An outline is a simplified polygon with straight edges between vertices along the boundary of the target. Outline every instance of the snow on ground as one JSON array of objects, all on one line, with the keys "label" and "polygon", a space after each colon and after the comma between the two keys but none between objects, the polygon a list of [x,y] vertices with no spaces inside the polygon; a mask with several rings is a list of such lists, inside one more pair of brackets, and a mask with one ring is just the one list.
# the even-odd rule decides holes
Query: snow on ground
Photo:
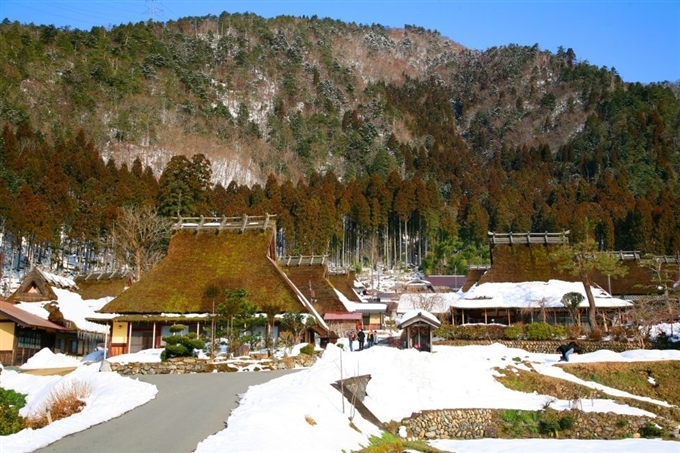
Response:
[{"label": "snow on ground", "polygon": [[25,370],[45,369],[78,367],[82,364],[79,360],[73,357],[65,355],[61,353],[55,354],[48,348],[44,348],[30,358],[28,360],[25,364],[21,365],[20,369]]},{"label": "snow on ground", "polygon": [[[378,346],[362,351],[350,352],[331,344],[314,366],[250,388],[227,421],[227,428],[199,443],[195,453],[211,453],[228,451],[249,452],[336,452],[356,450],[368,444],[370,435],[381,435],[377,428],[362,418],[331,384],[339,379],[370,374],[365,405],[382,421],[398,420],[420,410],[452,408],[506,408],[541,410],[548,399],[546,395],[528,394],[509,390],[494,380],[495,368],[513,364],[521,367],[523,362],[530,362],[538,372],[578,382],[577,378],[564,373],[558,362],[558,354],[537,354],[496,344],[488,346],[434,346],[432,353]],[[40,409],[41,404],[54,388],[74,381],[85,382],[93,389],[86,407],[81,413],[38,430],[28,430],[0,438],[3,453],[31,452],[68,435],[122,414],[154,398],[157,391],[156,387],[114,373],[98,372],[100,363],[82,365],[66,376],[37,376],[6,370],[0,376],[0,386],[29,395],[22,416]],[[433,441],[432,445],[443,450],[460,453],[493,452],[520,453],[553,449],[568,453],[597,452],[631,453],[642,451],[654,453],[680,451],[680,442],[643,439],[630,439],[613,441],[532,439],[528,440],[483,439],[466,441]],[[620,353],[605,351],[570,356],[573,362],[680,360],[680,351],[639,350]],[[650,413],[603,398],[583,406],[583,410],[641,415]],[[127,361],[158,360],[159,349],[117,359]],[[557,410],[569,408],[569,401],[555,400],[550,406]],[[597,387],[611,395],[635,396],[602,386]],[[655,401],[665,406],[669,402]]]},{"label": "snow on ground", "polygon": [[27,395],[27,405],[19,411],[21,416],[28,416],[44,409],[43,405],[52,392],[67,389],[74,385],[85,385],[91,390],[83,410],[79,413],[65,419],[55,421],[42,429],[25,429],[15,434],[7,436],[0,436],[0,450],[4,453],[12,453],[31,452],[48,445],[66,436],[86,429],[92,426],[117,417],[155,398],[157,391],[155,386],[116,374],[99,372],[100,363],[80,366],[66,376],[35,376],[5,369],[0,376],[0,387],[13,390]]}]

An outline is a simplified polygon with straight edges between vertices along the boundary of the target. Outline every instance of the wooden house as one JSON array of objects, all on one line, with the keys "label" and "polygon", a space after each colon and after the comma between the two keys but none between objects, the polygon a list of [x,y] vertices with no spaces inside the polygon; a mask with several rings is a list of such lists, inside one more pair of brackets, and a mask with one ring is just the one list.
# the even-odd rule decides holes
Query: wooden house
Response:
[{"label": "wooden house", "polygon": [[65,289],[73,291],[77,290],[77,286],[73,279],[61,276],[42,270],[37,267],[33,267],[24,277],[18,288],[6,299],[10,302],[45,302],[57,300],[57,296],[53,288]]},{"label": "wooden house", "polygon": [[382,304],[371,303],[362,299],[353,288],[355,277],[354,272],[344,271],[329,272],[326,256],[300,256],[298,257],[282,257],[278,258],[278,264],[281,269],[302,293],[306,295],[314,307],[327,323],[331,333],[331,339],[344,336],[350,331],[355,331],[357,324],[365,329],[379,329],[383,328],[386,305]]},{"label": "wooden house", "polygon": [[[76,292],[78,288],[74,280],[68,277],[62,276],[34,267],[26,275],[17,289],[9,296],[7,301],[16,309],[42,319],[50,323],[49,329],[39,334],[35,333],[34,337],[39,335],[41,347],[47,347],[54,352],[80,356],[92,351],[96,348],[97,344],[104,341],[108,330],[103,326],[89,322],[84,318],[89,314],[94,313],[94,309],[100,306],[85,300]],[[16,360],[25,360],[30,358],[30,348],[21,346],[22,342],[18,342],[17,347],[25,349],[15,352]],[[54,325],[62,327],[55,330]],[[32,349],[33,354],[39,350]],[[37,345],[36,339],[32,344]],[[33,323],[39,327],[43,325]]]},{"label": "wooden house", "polygon": [[201,334],[203,328],[209,326],[220,299],[206,297],[208,288],[215,287],[222,291],[242,289],[247,292],[247,300],[261,309],[274,306],[276,312],[296,311],[313,315],[316,322],[313,332],[308,332],[308,342],[314,334],[326,339],[329,335],[328,326],[309,300],[307,293],[297,287],[277,265],[275,256],[276,228],[273,216],[240,217],[181,219],[174,227],[167,256],[139,280],[101,309],[95,320],[109,323],[112,327],[110,354],[114,355],[165,346],[162,337],[169,335],[170,325],[183,324],[191,331]]},{"label": "wooden house", "polygon": [[[452,323],[456,324],[467,323],[496,323],[509,324],[520,321],[530,322],[543,318],[548,322],[560,324],[570,323],[569,313],[560,301],[564,291],[585,293],[582,284],[575,277],[565,271],[560,271],[549,257],[559,247],[568,244],[568,231],[560,233],[489,233],[489,243],[491,250],[491,265],[482,272],[474,268],[461,292],[459,300],[453,303]],[[613,297],[598,285],[594,283],[593,290],[597,307],[605,316],[615,317],[632,304],[620,298]],[[525,295],[523,299],[515,297],[502,297],[503,292],[509,296],[516,296],[519,291]],[[584,300],[582,313],[585,317],[588,302]],[[538,288],[531,282],[543,282]],[[506,299],[514,299],[513,303],[508,303]]]},{"label": "wooden house", "polygon": [[59,336],[63,337],[72,333],[71,329],[42,318],[19,308],[13,303],[5,301],[0,301],[0,364],[7,366],[20,366],[43,348],[54,350]]}]

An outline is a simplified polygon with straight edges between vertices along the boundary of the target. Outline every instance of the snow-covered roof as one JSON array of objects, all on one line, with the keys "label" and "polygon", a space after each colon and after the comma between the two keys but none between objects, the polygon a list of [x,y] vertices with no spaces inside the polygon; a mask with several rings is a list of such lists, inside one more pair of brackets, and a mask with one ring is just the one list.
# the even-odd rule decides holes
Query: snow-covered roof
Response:
[{"label": "snow-covered roof", "polygon": [[362,303],[350,301],[343,293],[334,288],[334,290],[339,299],[343,304],[348,312],[385,312],[386,308],[386,304],[382,303],[360,302]]},{"label": "snow-covered roof", "polygon": [[91,318],[95,312],[109,302],[113,298],[109,297],[93,300],[83,300],[79,294],[63,289],[52,287],[53,290],[57,296],[57,302],[23,302],[16,305],[17,308],[46,320],[49,318],[49,311],[44,308],[47,303],[56,303],[65,319],[73,323],[78,330],[88,332],[104,334],[108,333],[108,326],[89,321],[85,318]]},{"label": "snow-covered roof", "polygon": [[420,309],[411,310],[403,314],[397,323],[399,328],[405,327],[420,319],[421,320],[426,322],[434,327],[438,327],[442,324],[437,317],[431,313],[426,310]]},{"label": "snow-covered roof", "polygon": [[[549,280],[548,282],[486,283],[475,285],[469,291],[460,294],[460,298],[453,304],[457,308],[520,308],[535,307],[539,304],[551,308],[563,308],[561,300],[564,295],[571,292],[580,293],[585,299],[579,306],[588,307],[584,286],[579,282],[570,282],[558,280]],[[613,297],[601,288],[593,286],[592,290],[596,306],[600,308],[620,308],[632,306],[631,302],[618,298]]]},{"label": "snow-covered roof", "polygon": [[77,286],[75,282],[72,278],[66,277],[51,273],[41,269],[37,269],[51,286],[59,288],[64,288],[77,289]]}]

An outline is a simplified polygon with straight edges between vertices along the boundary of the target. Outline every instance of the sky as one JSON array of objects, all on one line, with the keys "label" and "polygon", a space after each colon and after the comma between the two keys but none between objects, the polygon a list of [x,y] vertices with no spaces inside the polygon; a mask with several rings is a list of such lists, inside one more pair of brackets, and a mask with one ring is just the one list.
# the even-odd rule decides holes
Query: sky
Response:
[{"label": "sky", "polygon": [[[618,395],[641,398],[591,382],[584,382],[564,372],[558,361],[558,354],[535,354],[501,345],[452,347],[435,345],[432,353],[378,346],[355,352],[330,344],[313,366],[250,388],[240,400],[240,406],[232,412],[223,430],[201,441],[195,449],[195,453],[250,452],[335,452],[356,450],[368,445],[369,435],[380,435],[378,429],[352,410],[349,402],[329,384],[342,378],[366,374],[371,375],[364,404],[382,421],[398,420],[424,409],[491,408],[542,410],[548,396],[511,391],[495,381],[493,367],[504,367],[518,357],[531,364],[538,373],[579,383],[601,390],[613,399],[590,400],[581,408],[585,411],[610,412],[635,415],[649,415],[646,411],[612,401]],[[55,388],[75,381],[89,384],[91,393],[82,412],[37,430],[26,430],[0,438],[3,453],[30,452],[91,426],[119,416],[153,399],[157,392],[156,386],[110,372],[98,372],[100,363],[86,364],[44,348],[26,364],[28,368],[54,368],[74,366],[75,370],[65,376],[37,376],[6,368],[0,375],[0,386],[27,394],[27,404],[19,414],[26,415],[41,410],[47,395]],[[596,440],[534,439],[483,439],[479,440],[436,440],[430,444],[445,451],[460,453],[485,452],[521,453],[554,450],[563,453],[585,453],[606,451],[610,453],[665,453],[678,449],[678,442],[655,439]],[[571,355],[570,362],[578,362],[680,360],[680,351],[638,350],[619,353],[602,350],[592,353]],[[155,351],[109,359],[121,361],[158,361],[160,350]],[[550,404],[556,410],[569,409],[570,401],[556,400]],[[668,402],[643,399],[653,404],[668,405]],[[351,428],[348,419],[351,415],[358,430]]]},{"label": "sky", "polygon": [[615,68],[624,81],[645,83],[669,81],[680,81],[680,2],[669,0],[630,1],[592,0],[549,1],[545,0],[483,0],[479,1],[465,0],[316,0],[185,1],[175,0],[80,0],[60,1],[38,0],[1,0],[0,5],[0,18],[23,23],[45,24],[89,30],[93,26],[109,26],[150,20],[165,21],[186,17],[251,12],[266,18],[282,15],[330,18],[360,24],[379,24],[402,29],[407,24],[438,31],[443,35],[469,48],[480,50],[509,44],[530,45],[538,44],[540,49],[556,52],[559,46],[573,49],[578,59],[602,67]]}]

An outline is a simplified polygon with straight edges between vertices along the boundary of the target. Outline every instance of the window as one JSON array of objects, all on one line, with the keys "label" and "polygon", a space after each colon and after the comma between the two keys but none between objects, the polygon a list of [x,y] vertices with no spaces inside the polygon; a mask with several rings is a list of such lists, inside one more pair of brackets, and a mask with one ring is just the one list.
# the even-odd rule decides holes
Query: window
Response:
[{"label": "window", "polygon": [[17,343],[19,348],[34,349],[41,349],[41,336],[39,332],[33,331],[23,330],[18,334]]}]

